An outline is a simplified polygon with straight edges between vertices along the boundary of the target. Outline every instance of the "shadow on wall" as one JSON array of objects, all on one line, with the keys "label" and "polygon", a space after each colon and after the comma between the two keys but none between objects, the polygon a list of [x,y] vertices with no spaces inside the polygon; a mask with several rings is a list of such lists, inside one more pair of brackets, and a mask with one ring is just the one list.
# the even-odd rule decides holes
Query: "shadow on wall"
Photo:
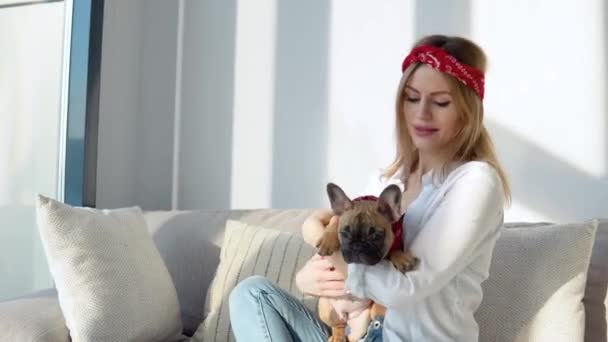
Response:
[{"label": "shadow on wall", "polygon": [[[185,2],[184,19],[184,32],[181,140],[180,153],[180,166],[179,209],[205,208],[230,208],[232,143],[236,18],[236,0],[218,1],[207,1],[191,0]],[[222,39],[217,38],[221,34]]]},{"label": "shadow on wall", "polygon": [[296,1],[279,1],[277,5],[277,18],[275,90],[273,148],[272,191],[271,207],[276,208],[297,208],[310,207],[311,203],[318,203],[320,194],[323,194],[327,176],[328,112],[329,38],[331,2],[325,1],[300,2]]},{"label": "shadow on wall", "polygon": [[137,151],[133,183],[135,203],[148,210],[165,209],[171,208],[172,194],[173,147],[174,113],[176,81],[177,34],[178,26],[178,12],[179,6],[177,1],[151,0],[145,0],[141,2],[142,29],[141,27],[140,50],[140,106],[137,116],[136,138],[135,142]]},{"label": "shadow on wall", "polygon": [[532,142],[518,135],[514,132],[491,120],[486,120],[486,125],[496,145],[498,156],[505,167],[512,186],[513,197],[524,205],[535,211],[539,212],[556,222],[568,222],[608,216],[608,203],[607,199],[608,187],[608,178],[605,174],[601,180],[581,171],[564,161],[542,149]]}]

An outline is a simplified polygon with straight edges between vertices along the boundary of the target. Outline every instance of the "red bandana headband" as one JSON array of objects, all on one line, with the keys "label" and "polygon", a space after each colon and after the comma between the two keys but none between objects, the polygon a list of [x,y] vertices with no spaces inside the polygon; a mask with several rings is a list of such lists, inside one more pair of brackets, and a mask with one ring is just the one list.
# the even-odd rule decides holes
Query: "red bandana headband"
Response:
[{"label": "red bandana headband", "polygon": [[419,62],[424,63],[439,71],[446,73],[454,77],[476,92],[482,101],[484,94],[484,74],[477,69],[462,63],[442,49],[434,46],[425,45],[414,48],[404,60],[402,64],[402,72],[414,62]]}]

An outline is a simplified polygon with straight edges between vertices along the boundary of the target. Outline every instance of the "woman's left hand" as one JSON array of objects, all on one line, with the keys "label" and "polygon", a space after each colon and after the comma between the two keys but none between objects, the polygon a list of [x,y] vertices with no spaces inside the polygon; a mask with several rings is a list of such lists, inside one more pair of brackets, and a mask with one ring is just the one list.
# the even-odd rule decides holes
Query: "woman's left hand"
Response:
[{"label": "woman's left hand", "polygon": [[328,261],[332,264],[335,269],[335,271],[339,274],[343,276],[343,279],[346,279],[348,271],[348,265],[344,260],[340,251],[338,251],[327,257]]}]

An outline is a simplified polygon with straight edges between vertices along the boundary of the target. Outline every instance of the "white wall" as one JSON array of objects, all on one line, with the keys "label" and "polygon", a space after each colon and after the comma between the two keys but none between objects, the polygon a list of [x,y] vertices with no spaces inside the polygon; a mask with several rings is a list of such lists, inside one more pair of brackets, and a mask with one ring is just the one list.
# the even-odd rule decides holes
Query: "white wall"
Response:
[{"label": "white wall", "polygon": [[487,50],[492,59],[488,76],[487,123],[495,137],[500,154],[512,179],[515,202],[509,214],[513,218],[531,217],[541,219],[565,220],[582,219],[597,216],[608,216],[608,108],[606,104],[608,49],[606,45],[608,10],[604,1],[595,0],[586,2],[566,1],[515,1],[488,6],[487,2],[475,1],[473,7],[474,19],[473,34]]},{"label": "white wall", "polygon": [[[487,79],[486,121],[511,180],[515,204],[507,212],[507,220],[540,220],[573,221],[608,215],[608,115],[605,94],[607,74],[606,5],[600,0],[581,2],[571,0],[526,2],[522,0],[502,3],[473,0],[445,1],[384,1],[380,4],[366,1],[256,1],[234,0],[221,2],[185,0],[180,102],[178,168],[168,170],[174,118],[168,110],[173,107],[175,64],[176,34],[178,2],[156,0],[157,12],[165,5],[162,25],[146,2],[139,18],[122,23],[134,30],[133,35],[117,28],[105,39],[118,40],[116,55],[133,63],[122,69],[112,90],[119,100],[112,106],[134,110],[124,121],[136,135],[124,134],[131,146],[111,149],[133,157],[116,159],[125,165],[106,164],[100,187],[108,185],[106,205],[142,202],[151,207],[167,207],[171,171],[178,170],[177,203],[181,209],[202,208],[309,207],[327,206],[324,183],[335,180],[351,194],[361,194],[380,168],[386,166],[394,154],[393,107],[401,60],[418,36],[438,32],[463,35],[477,41],[487,52],[490,64]],[[141,41],[150,51],[153,40],[167,53],[152,63],[147,53],[142,53]],[[123,91],[119,93],[120,86],[138,87],[139,95]],[[110,69],[127,62],[102,60]],[[119,123],[124,117],[120,114],[109,121]],[[115,168],[125,175],[110,176]],[[128,6],[115,0],[106,4]],[[156,167],[160,168],[146,175],[145,170]],[[132,194],[119,194],[127,188]],[[160,150],[158,159],[151,157]]]}]

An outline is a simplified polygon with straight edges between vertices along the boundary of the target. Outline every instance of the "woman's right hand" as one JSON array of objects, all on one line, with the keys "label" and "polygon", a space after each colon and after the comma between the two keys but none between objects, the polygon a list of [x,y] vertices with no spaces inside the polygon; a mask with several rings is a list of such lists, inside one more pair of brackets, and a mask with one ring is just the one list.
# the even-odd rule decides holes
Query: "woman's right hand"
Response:
[{"label": "woman's right hand", "polygon": [[336,297],[345,295],[344,285],[345,276],[341,272],[337,270],[327,257],[322,257],[317,254],[315,254],[296,275],[296,284],[302,293],[326,297]]}]

